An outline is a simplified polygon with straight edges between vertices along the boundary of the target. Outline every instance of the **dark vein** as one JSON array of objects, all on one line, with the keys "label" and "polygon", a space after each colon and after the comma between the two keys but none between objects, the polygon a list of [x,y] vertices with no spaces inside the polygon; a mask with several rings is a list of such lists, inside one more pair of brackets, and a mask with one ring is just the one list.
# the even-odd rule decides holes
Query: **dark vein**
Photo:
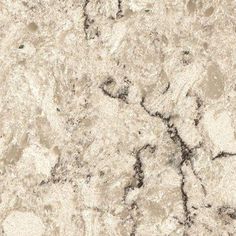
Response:
[{"label": "dark vein", "polygon": [[196,125],[197,127],[202,117],[201,115],[201,111],[200,110],[203,104],[202,100],[197,96],[196,100],[197,108],[197,115],[195,119],[194,120],[195,127]]},{"label": "dark vein", "polygon": [[123,15],[122,11],[123,13],[122,8],[122,0],[118,0],[118,10],[116,14],[116,18],[120,18],[124,16]]},{"label": "dark vein", "polygon": [[89,27],[91,22],[90,21],[89,16],[87,12],[87,5],[89,4],[90,0],[85,0],[85,2],[83,8],[84,24],[84,29],[85,37],[88,41],[88,35],[87,31]]},{"label": "dark vein", "polygon": [[182,198],[183,203],[183,207],[185,215],[184,225],[190,227],[193,222],[191,218],[191,213],[188,207],[188,197],[187,193],[184,188],[185,188],[185,175],[182,169],[182,164],[179,169],[180,169],[181,179],[181,183],[180,187]]},{"label": "dark vein", "polygon": [[100,87],[105,95],[106,95],[112,98],[116,98],[116,96],[115,96],[107,90],[107,86],[111,85],[115,82],[114,81],[110,76],[106,81],[101,84]]},{"label": "dark vein", "polygon": [[218,214],[222,216],[228,216],[232,219],[235,220],[236,218],[236,209],[232,207],[228,206],[223,206],[218,209]]},{"label": "dark vein", "polygon": [[135,183],[133,183],[129,185],[124,188],[124,196],[123,198],[125,202],[127,195],[130,190],[134,190],[136,188],[141,188],[144,184],[144,177],[143,164],[141,159],[141,155],[144,150],[149,149],[150,152],[153,153],[155,152],[156,146],[153,146],[149,144],[146,144],[138,150],[135,156],[136,160],[135,164],[133,165],[134,173],[133,178],[135,179]]},{"label": "dark vein", "polygon": [[131,231],[130,236],[135,236],[136,235],[136,231],[137,225],[135,222],[132,227],[132,233]]},{"label": "dark vein", "polygon": [[170,86],[170,82],[168,82],[166,87],[164,91],[161,93],[164,94],[169,90]]},{"label": "dark vein", "polygon": [[148,147],[151,153],[153,153],[154,152],[156,147],[154,146],[150,146],[152,145],[148,144],[144,146],[139,150],[138,151],[136,155],[136,161],[134,165],[134,169],[135,173],[134,177],[136,178],[137,182],[136,187],[139,188],[143,186],[144,175],[142,167],[143,165],[141,159],[141,155],[142,151],[147,149]]},{"label": "dark vein", "polygon": [[211,159],[213,160],[225,157],[234,156],[236,155],[236,153],[231,153],[222,151],[214,157]]},{"label": "dark vein", "polygon": [[[190,163],[192,170],[193,168],[193,164],[192,166],[191,158],[193,155],[193,149],[190,149],[187,144],[183,141],[178,132],[178,130],[171,121],[171,117],[169,116],[167,117],[157,111],[153,113],[146,108],[145,103],[145,98],[143,97],[140,104],[147,113],[151,116],[160,118],[165,126],[166,126],[167,130],[168,133],[173,142],[177,144],[180,148],[181,152],[181,162],[179,166],[179,170],[181,177],[181,183],[180,187],[183,204],[184,215],[185,215],[184,225],[190,227],[193,222],[191,218],[190,209],[189,211],[188,204],[188,196],[186,191],[185,190],[185,175],[182,168],[184,164],[188,165],[188,161]],[[195,172],[194,173],[196,176]]]},{"label": "dark vein", "polygon": [[101,90],[102,90],[105,95],[110,97],[111,98],[115,99],[119,99],[126,103],[128,103],[127,99],[128,97],[129,91],[129,87],[127,82],[125,83],[127,84],[121,87],[115,92],[110,91],[110,89],[108,89],[114,85],[115,85],[115,80],[110,77],[100,85]]}]

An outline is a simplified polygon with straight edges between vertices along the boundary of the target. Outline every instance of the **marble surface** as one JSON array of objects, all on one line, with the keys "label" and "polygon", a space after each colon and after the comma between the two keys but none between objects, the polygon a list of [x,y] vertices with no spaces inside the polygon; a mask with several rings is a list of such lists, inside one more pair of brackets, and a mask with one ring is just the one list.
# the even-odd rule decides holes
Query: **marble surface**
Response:
[{"label": "marble surface", "polygon": [[0,236],[197,236],[236,236],[236,42],[236,2],[232,0],[83,0],[0,0]]}]

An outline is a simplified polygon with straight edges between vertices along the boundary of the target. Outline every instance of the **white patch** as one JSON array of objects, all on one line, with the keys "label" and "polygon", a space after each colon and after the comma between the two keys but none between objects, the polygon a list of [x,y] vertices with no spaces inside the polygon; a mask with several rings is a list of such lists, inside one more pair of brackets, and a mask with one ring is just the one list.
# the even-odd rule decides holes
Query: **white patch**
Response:
[{"label": "white patch", "polygon": [[49,177],[50,175],[51,168],[55,165],[57,160],[57,156],[56,155],[45,150],[43,148],[36,145],[32,145],[30,146],[24,150],[22,157],[18,164],[18,171],[24,175],[26,175],[33,174],[31,175],[40,174]]},{"label": "white patch", "polygon": [[14,211],[7,216],[3,223],[4,235],[9,236],[42,236],[44,232],[44,227],[43,223],[40,218],[33,213],[31,212],[26,212]]},{"label": "white patch", "polygon": [[236,152],[236,141],[234,135],[234,130],[232,126],[232,121],[230,117],[228,112],[224,110],[225,111],[218,112],[210,111],[206,112],[205,116],[204,117],[204,125],[207,132],[211,140],[215,146],[222,151],[229,152]]},{"label": "white patch", "polygon": [[118,50],[124,38],[127,31],[127,28],[125,24],[121,23],[116,23],[118,24],[114,24],[112,31],[112,34],[110,40],[109,38],[110,52],[111,54]]}]

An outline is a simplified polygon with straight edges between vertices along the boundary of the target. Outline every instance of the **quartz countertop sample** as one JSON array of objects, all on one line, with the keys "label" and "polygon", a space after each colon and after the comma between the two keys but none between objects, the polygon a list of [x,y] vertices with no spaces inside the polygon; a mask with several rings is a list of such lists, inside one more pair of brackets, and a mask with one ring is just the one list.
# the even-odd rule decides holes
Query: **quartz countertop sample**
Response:
[{"label": "quartz countertop sample", "polygon": [[0,236],[236,236],[236,42],[236,1],[229,0],[63,0],[0,0]]}]

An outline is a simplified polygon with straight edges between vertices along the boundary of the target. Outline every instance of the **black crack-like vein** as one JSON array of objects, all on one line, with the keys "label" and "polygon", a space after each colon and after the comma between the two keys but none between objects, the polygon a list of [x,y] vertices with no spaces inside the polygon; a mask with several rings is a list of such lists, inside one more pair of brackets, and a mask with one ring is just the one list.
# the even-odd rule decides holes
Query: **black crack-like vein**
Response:
[{"label": "black crack-like vein", "polygon": [[149,111],[146,107],[144,103],[145,103],[145,99],[143,96],[142,99],[140,103],[141,106],[150,116],[155,117],[159,117],[164,123],[165,124],[169,122],[170,122],[170,116],[167,116],[167,117],[163,115],[159,112],[157,111],[153,113],[154,112]]},{"label": "black crack-like vein", "polygon": [[89,39],[88,32],[87,32],[91,23],[93,23],[93,22],[89,17],[88,13],[87,12],[87,5],[89,4],[90,0],[85,0],[85,2],[83,6],[83,10],[84,22],[84,31],[86,40],[88,40]]},{"label": "black crack-like vein", "polygon": [[170,87],[170,82],[168,82],[166,87],[164,91],[161,93],[163,94],[167,93]]},{"label": "black crack-like vein", "polygon": [[[136,234],[138,223],[137,215],[138,216],[140,215],[139,208],[139,207],[136,201],[135,201],[131,204],[130,208],[131,212],[132,210],[134,214],[135,212],[135,215],[131,215],[131,218],[133,222],[131,230],[130,236],[135,236]],[[135,216],[136,214],[136,218]]]},{"label": "black crack-like vein", "polygon": [[192,95],[190,91],[186,94],[187,98],[188,96],[193,97],[191,96],[195,97],[196,106],[196,110],[197,112],[195,117],[193,121],[194,121],[194,125],[197,127],[198,126],[200,121],[202,118],[202,109],[201,109],[203,105],[203,101],[202,100],[198,95],[194,94]]},{"label": "black crack-like vein", "polygon": [[201,111],[200,111],[203,104],[203,101],[198,97],[196,97],[196,102],[197,106],[196,110],[197,108],[197,115],[195,119],[194,118],[194,122],[195,126],[198,126],[199,123],[202,118]]},{"label": "black crack-like vein", "polygon": [[143,165],[139,154],[137,154],[136,157],[136,161],[134,165],[134,170],[135,172],[134,177],[136,180],[137,181],[136,186],[137,188],[141,188],[143,186],[144,174],[142,167]]},{"label": "black crack-like vein", "polygon": [[[145,177],[143,169],[143,163],[141,158],[142,152],[148,149],[149,152],[154,153],[156,148],[156,146],[153,146],[149,144],[147,144],[143,146],[136,152],[135,157],[136,160],[133,166],[134,173],[133,177],[134,181],[132,181],[130,185],[126,186],[124,189],[124,194],[123,199],[125,204],[127,196],[129,192],[130,191],[136,189],[134,188],[139,188],[143,187],[144,183],[144,177]],[[132,230],[130,234],[130,236],[134,236],[136,235],[136,231],[137,225],[138,224],[137,217],[131,217],[133,221]],[[133,202],[130,207],[130,210],[138,210],[138,204],[137,202]]]},{"label": "black crack-like vein", "polygon": [[100,85],[100,87],[104,94],[105,95],[111,98],[115,99],[119,99],[126,103],[128,103],[127,100],[129,93],[129,89],[128,82],[125,83],[127,84],[119,88],[116,92],[110,91],[110,87],[114,86],[116,84],[113,78],[110,77]]},{"label": "black crack-like vein", "polygon": [[146,144],[138,150],[135,156],[136,161],[135,162],[133,166],[134,172],[134,173],[133,177],[135,181],[131,184],[125,187],[124,190],[124,200],[126,200],[127,195],[130,190],[134,190],[136,188],[141,188],[144,184],[144,177],[143,164],[141,159],[141,155],[144,150],[149,149],[150,152],[153,153],[155,152],[156,146],[153,146],[149,144]]},{"label": "black crack-like vein", "polygon": [[154,146],[150,146],[152,145],[148,144],[144,146],[140,149],[138,151],[136,155],[136,161],[134,165],[135,176],[134,174],[134,176],[137,181],[136,187],[139,188],[143,186],[144,174],[142,167],[143,165],[141,159],[141,153],[148,148],[150,149],[148,150],[152,153],[154,152],[156,147]]},{"label": "black crack-like vein", "polygon": [[[166,126],[167,132],[172,140],[176,145],[180,147],[181,153],[181,161],[179,166],[179,170],[181,177],[181,183],[180,187],[183,204],[184,215],[185,215],[184,225],[190,227],[193,222],[191,218],[191,213],[188,206],[188,196],[186,191],[185,190],[185,180],[186,182],[185,175],[183,169],[183,165],[186,164],[186,165],[190,163],[192,170],[193,168],[193,164],[192,166],[191,158],[193,155],[193,149],[190,149],[180,136],[178,130],[174,125],[171,120],[171,116],[165,116],[159,112],[157,111],[153,113],[153,112],[149,111],[145,105],[145,98],[143,97],[140,104],[143,109],[151,116],[160,118],[165,126]],[[195,176],[195,172],[193,172]]]},{"label": "black crack-like vein", "polygon": [[191,218],[191,213],[188,206],[188,197],[187,193],[184,188],[185,188],[185,175],[182,169],[182,164],[180,167],[181,181],[181,183],[180,188],[182,197],[184,213],[185,213],[185,218],[184,225],[188,226],[189,228],[193,222]]},{"label": "black crack-like vein", "polygon": [[[205,187],[202,182],[202,178],[200,177],[199,176],[195,170],[194,168],[194,164],[192,158],[190,158],[189,162],[190,160],[190,165],[192,172],[196,178],[197,178],[201,185],[202,190],[205,196],[206,196],[207,192]],[[201,147],[201,144],[196,147],[195,148],[195,149]]]},{"label": "black crack-like vein", "polygon": [[116,14],[116,18],[120,18],[123,17],[122,4],[122,0],[118,0],[118,10]]},{"label": "black crack-like vein", "polygon": [[214,157],[211,159],[213,160],[226,157],[232,156],[236,156],[236,153],[225,152],[223,151],[219,153]]},{"label": "black crack-like vein", "polygon": [[100,87],[105,95],[110,97],[112,98],[116,98],[116,96],[115,96],[110,92],[107,90],[107,87],[113,84],[114,82],[114,80],[110,77],[100,85]]},{"label": "black crack-like vein", "polygon": [[135,236],[136,234],[136,230],[137,226],[135,222],[134,225],[132,227],[132,233],[131,231],[130,236]]}]

